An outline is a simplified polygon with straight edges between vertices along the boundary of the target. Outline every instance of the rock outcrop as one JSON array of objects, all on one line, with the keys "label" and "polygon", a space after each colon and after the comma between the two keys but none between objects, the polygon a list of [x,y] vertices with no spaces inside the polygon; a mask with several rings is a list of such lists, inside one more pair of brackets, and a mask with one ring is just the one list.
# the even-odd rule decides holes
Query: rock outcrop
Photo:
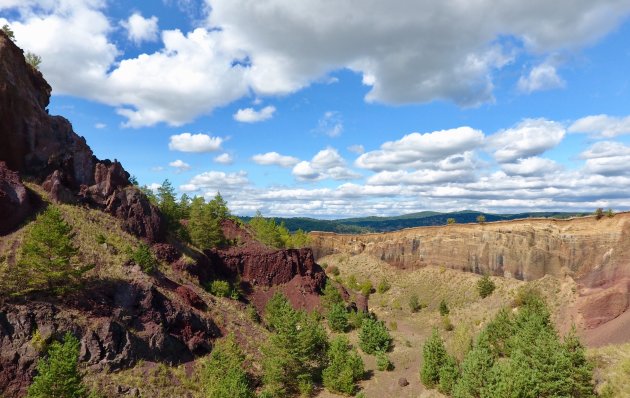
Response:
[{"label": "rock outcrop", "polygon": [[0,234],[5,234],[23,222],[27,216],[31,214],[33,210],[33,202],[28,190],[22,183],[17,172],[9,170],[4,162],[0,161]]},{"label": "rock outcrop", "polygon": [[211,351],[210,341],[220,335],[219,329],[203,310],[205,304],[190,287],[179,286],[171,292],[164,291],[149,283],[118,281],[96,281],[83,290],[63,299],[51,297],[31,297],[25,300],[1,304],[0,309],[0,389],[4,397],[22,397],[31,381],[37,360],[45,343],[62,337],[64,333],[71,332],[81,340],[80,360],[94,369],[115,370],[131,366],[139,360],[159,361],[176,364],[191,361],[197,356]]},{"label": "rock outcrop", "polygon": [[51,88],[38,70],[26,63],[22,52],[4,33],[0,31],[0,160],[5,162],[8,169],[18,172],[22,176],[42,184],[43,188],[50,193],[52,199],[61,202],[80,202],[97,207],[123,218],[127,230],[152,242],[163,239],[164,229],[158,212],[141,192],[130,184],[129,175],[118,162],[97,159],[83,137],[75,134],[69,121],[60,116],[50,116],[46,109],[49,103]]},{"label": "rock outcrop", "polygon": [[369,254],[399,268],[408,269],[429,265],[440,266],[477,273],[486,273],[525,280],[539,279],[545,275],[570,276],[578,282],[581,296],[578,303],[578,308],[583,317],[585,328],[594,328],[619,316],[630,308],[630,213],[620,213],[611,218],[605,217],[599,220],[589,217],[566,220],[542,219],[530,219],[504,222],[413,228],[387,233],[351,235],[311,232],[312,245],[316,259],[331,253]]}]

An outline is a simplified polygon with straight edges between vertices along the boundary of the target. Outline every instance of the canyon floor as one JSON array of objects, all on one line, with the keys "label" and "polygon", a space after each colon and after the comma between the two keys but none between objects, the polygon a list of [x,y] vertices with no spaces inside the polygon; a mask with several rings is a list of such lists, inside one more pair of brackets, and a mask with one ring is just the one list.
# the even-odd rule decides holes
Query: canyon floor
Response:
[{"label": "canyon floor", "polygon": [[[402,269],[394,267],[369,255],[334,254],[320,258],[318,262],[329,269],[336,266],[339,270],[339,276],[328,276],[347,284],[349,279],[356,279],[358,283],[369,279],[375,287],[385,278],[392,287],[383,294],[375,292],[369,298],[369,308],[388,324],[394,339],[394,348],[388,355],[394,366],[394,370],[387,372],[377,371],[374,356],[363,355],[370,378],[362,382],[361,386],[367,397],[443,397],[435,390],[426,390],[419,380],[422,346],[434,327],[438,329],[445,340],[448,351],[461,360],[471,340],[486,323],[502,308],[511,305],[519,289],[526,285],[538,288],[544,295],[553,313],[553,318],[561,335],[568,330],[577,317],[573,308],[579,297],[577,285],[571,277],[560,278],[549,275],[535,281],[527,282],[501,277],[491,277],[497,287],[491,296],[481,299],[477,291],[477,282],[482,276],[438,266],[430,266],[414,269]],[[595,376],[599,391],[614,386],[615,396],[630,396],[630,343],[588,348],[588,355],[596,365]],[[450,311],[449,318],[454,328],[450,332],[445,329],[438,307],[443,299],[447,301]],[[408,302],[413,293],[417,295],[423,308],[415,313],[411,311]],[[328,398],[337,396],[324,390],[317,397]],[[409,382],[409,386],[401,387],[398,382],[401,377]],[[351,341],[357,343],[356,331],[350,334]],[[597,336],[582,336],[583,340],[596,339]]]}]

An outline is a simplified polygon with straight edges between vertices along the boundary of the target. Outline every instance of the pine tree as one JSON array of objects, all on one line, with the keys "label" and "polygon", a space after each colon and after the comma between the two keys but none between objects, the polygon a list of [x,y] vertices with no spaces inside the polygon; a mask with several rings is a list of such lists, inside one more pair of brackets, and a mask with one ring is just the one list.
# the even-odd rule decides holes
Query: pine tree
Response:
[{"label": "pine tree", "polygon": [[428,388],[432,388],[438,385],[440,381],[440,370],[445,363],[447,356],[448,356],[442,340],[438,333],[437,329],[433,329],[431,337],[427,340],[423,346],[423,362],[420,373],[420,377],[423,384]]},{"label": "pine tree", "polygon": [[179,230],[180,226],[179,222],[180,218],[179,206],[176,200],[175,191],[170,181],[166,178],[161,186],[157,188],[157,194],[158,206],[161,212],[164,216],[169,230],[175,232]]},{"label": "pine tree", "polygon": [[243,368],[243,363],[245,358],[236,341],[233,335],[229,335],[227,338],[217,343],[212,352],[209,359],[202,368],[201,375],[204,397],[209,398],[253,398],[254,395],[250,386],[247,374]]},{"label": "pine tree", "polygon": [[477,286],[478,292],[481,298],[485,298],[491,295],[494,291],[496,287],[494,282],[490,279],[490,277],[486,274],[478,281]]},{"label": "pine tree", "polygon": [[593,372],[593,366],[586,357],[585,349],[578,337],[574,325],[571,330],[564,339],[563,346],[563,354],[567,357],[570,370],[571,379],[570,386],[570,395],[577,398],[594,397]]},{"label": "pine tree", "polygon": [[250,220],[249,224],[252,229],[257,240],[265,245],[276,248],[280,248],[284,246],[284,243],[279,229],[274,219],[265,219],[260,211],[257,211],[255,216]]},{"label": "pine tree", "polygon": [[337,332],[345,332],[348,327],[348,312],[343,304],[337,303],[332,306],[328,312],[327,316],[328,324],[331,330]]},{"label": "pine tree", "polygon": [[453,388],[453,397],[458,398],[479,397],[488,383],[490,373],[494,364],[494,359],[487,334],[484,330],[479,336],[477,342],[473,349],[466,355],[461,367],[462,369],[461,376]]},{"label": "pine tree", "polygon": [[208,206],[211,216],[221,221],[228,218],[230,216],[230,212],[226,202],[218,191],[215,196],[208,204]]},{"label": "pine tree", "polygon": [[205,200],[201,197],[195,197],[192,201],[190,207],[190,216],[188,224],[188,233],[193,244],[197,247],[203,250],[212,248],[221,245],[225,239],[221,227],[219,220],[213,216],[211,209],[206,205]]},{"label": "pine tree", "polygon": [[384,323],[372,318],[367,318],[363,320],[361,328],[359,332],[359,345],[364,352],[368,354],[374,354],[378,351],[387,352],[391,346],[392,339]]},{"label": "pine tree", "polygon": [[39,215],[25,238],[22,248],[18,267],[15,271],[20,282],[27,289],[46,289],[60,293],[64,292],[78,283],[82,275],[93,267],[91,266],[78,267],[75,260],[79,252],[78,248],[73,244],[73,236],[72,227],[64,220],[58,208],[50,205],[44,212]]},{"label": "pine tree", "polygon": [[28,390],[27,398],[83,398],[87,397],[87,390],[82,380],[84,375],[78,370],[79,347],[80,347],[79,340],[69,333],[66,333],[63,343],[54,342],[49,346],[47,358],[40,359],[37,365],[37,374]]},{"label": "pine tree", "polygon": [[322,372],[324,386],[331,391],[344,394],[351,395],[357,390],[357,382],[363,378],[365,370],[363,361],[355,349],[350,346],[348,339],[344,336],[340,336],[332,340],[327,353],[328,359],[328,365]]},{"label": "pine tree", "polygon": [[11,41],[15,41],[15,38],[13,30],[12,30],[8,24],[4,24],[1,29],[3,30],[3,31]]},{"label": "pine tree", "polygon": [[307,395],[313,390],[314,382],[325,363],[328,342],[326,334],[316,314],[308,314],[303,311],[297,311],[293,309],[284,295],[276,293],[269,302],[265,310],[265,321],[272,333],[263,349],[263,381],[265,385],[265,391],[273,396],[284,397],[298,392]]},{"label": "pine tree", "polygon": [[439,370],[439,382],[438,389],[441,393],[450,395],[459,377],[459,368],[456,360],[453,356],[447,355],[442,365]]},{"label": "pine tree", "polygon": [[325,286],[323,293],[322,300],[322,305],[326,311],[330,311],[331,308],[336,304],[343,304],[344,302],[340,292],[330,279],[328,279]]}]

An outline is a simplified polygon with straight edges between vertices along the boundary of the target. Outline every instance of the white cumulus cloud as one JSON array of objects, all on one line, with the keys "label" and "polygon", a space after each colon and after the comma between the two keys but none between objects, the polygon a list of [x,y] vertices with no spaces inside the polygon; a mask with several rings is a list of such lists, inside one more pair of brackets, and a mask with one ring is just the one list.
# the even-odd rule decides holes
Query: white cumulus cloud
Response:
[{"label": "white cumulus cloud", "polygon": [[191,166],[187,163],[179,159],[169,163],[169,166],[175,168],[178,173],[183,173],[181,172],[187,171],[191,169]]},{"label": "white cumulus cloud", "polygon": [[200,134],[182,133],[182,134],[170,136],[169,149],[182,152],[191,152],[198,153],[213,152],[221,149],[221,145],[224,139],[220,137],[213,137],[206,134]]},{"label": "white cumulus cloud", "polygon": [[299,161],[299,159],[291,156],[282,155],[277,152],[269,152],[262,154],[257,154],[252,157],[252,160],[256,163],[260,165],[275,165],[286,168],[295,166]]},{"label": "white cumulus cloud", "polygon": [[403,168],[424,168],[428,163],[442,160],[450,156],[473,150],[483,144],[484,134],[480,131],[466,126],[454,129],[437,131],[423,134],[415,132],[404,136],[400,140],[387,142],[381,145],[381,149],[364,153],[354,163],[359,167],[375,171],[396,170]]},{"label": "white cumulus cloud", "polygon": [[566,83],[557,73],[556,67],[554,65],[547,63],[543,63],[532,68],[527,76],[521,76],[518,82],[518,89],[523,92],[527,93],[531,93],[535,91],[541,91],[564,87]]},{"label": "white cumulus cloud", "polygon": [[622,117],[618,117],[601,114],[599,115],[593,115],[578,119],[568,128],[568,131],[574,133],[586,133],[595,137],[606,138],[610,138],[622,135],[630,134],[630,116]]},{"label": "white cumulus cloud", "polygon": [[500,163],[510,163],[520,159],[536,156],[541,154],[550,149],[555,147],[561,142],[564,137],[566,132],[564,126],[560,123],[543,119],[526,119],[521,122],[512,128],[502,130],[488,137],[487,142],[489,148],[494,150],[494,157]]},{"label": "white cumulus cloud", "polygon": [[267,106],[257,111],[252,108],[239,109],[233,116],[234,119],[240,122],[247,123],[254,123],[264,121],[272,118],[274,113],[277,109],[273,106]]},{"label": "white cumulus cloud", "polygon": [[361,178],[361,175],[351,170],[346,166],[346,162],[341,156],[336,149],[330,147],[320,151],[309,161],[302,161],[295,165],[292,171],[293,175],[299,180],[304,181],[314,181],[328,178],[336,180],[348,180]]},{"label": "white cumulus cloud", "polygon": [[145,19],[139,12],[134,12],[127,20],[122,22],[121,24],[127,31],[127,35],[129,40],[138,45],[144,42],[150,42],[157,41],[159,36],[158,35],[159,31],[158,26],[158,19],[155,15]]},{"label": "white cumulus cloud", "polygon": [[227,165],[232,164],[234,159],[233,158],[229,153],[224,153],[214,157],[214,161],[217,163]]}]

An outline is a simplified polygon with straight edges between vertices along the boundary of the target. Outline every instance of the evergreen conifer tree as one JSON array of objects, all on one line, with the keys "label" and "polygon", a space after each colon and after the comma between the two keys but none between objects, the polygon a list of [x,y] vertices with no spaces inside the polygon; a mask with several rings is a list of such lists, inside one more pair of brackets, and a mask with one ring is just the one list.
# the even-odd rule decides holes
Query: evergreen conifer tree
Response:
[{"label": "evergreen conifer tree", "polygon": [[327,353],[328,359],[328,365],[322,372],[324,386],[331,391],[348,395],[352,395],[357,388],[357,382],[363,378],[365,371],[363,361],[355,349],[350,346],[348,339],[344,336],[339,336],[332,340]]},{"label": "evergreen conifer tree", "polygon": [[425,343],[423,347],[423,362],[420,374],[421,381],[427,388],[432,388],[438,385],[440,381],[440,369],[444,366],[447,356],[448,356],[442,340],[438,333],[437,329],[433,329],[432,335]]},{"label": "evergreen conifer tree", "polygon": [[204,395],[205,398],[253,398],[254,395],[250,386],[247,374],[243,368],[243,363],[245,358],[236,341],[233,335],[229,335],[227,338],[217,343],[212,352],[209,359],[204,365],[201,373]]},{"label": "evergreen conifer tree", "polygon": [[40,214],[27,234],[22,247],[20,260],[15,275],[20,286],[26,289],[47,289],[61,294],[80,281],[81,276],[94,266],[86,266],[80,267],[75,263],[79,250],[73,243],[73,236],[72,227],[64,220],[59,209],[54,206],[49,206],[44,212]]},{"label": "evergreen conifer tree", "polygon": [[47,357],[39,360],[37,367],[37,374],[28,390],[27,398],[83,398],[87,397],[87,389],[83,383],[83,376],[78,368],[79,346],[80,348],[79,340],[69,333],[66,333],[63,343],[53,342],[48,349]]}]

